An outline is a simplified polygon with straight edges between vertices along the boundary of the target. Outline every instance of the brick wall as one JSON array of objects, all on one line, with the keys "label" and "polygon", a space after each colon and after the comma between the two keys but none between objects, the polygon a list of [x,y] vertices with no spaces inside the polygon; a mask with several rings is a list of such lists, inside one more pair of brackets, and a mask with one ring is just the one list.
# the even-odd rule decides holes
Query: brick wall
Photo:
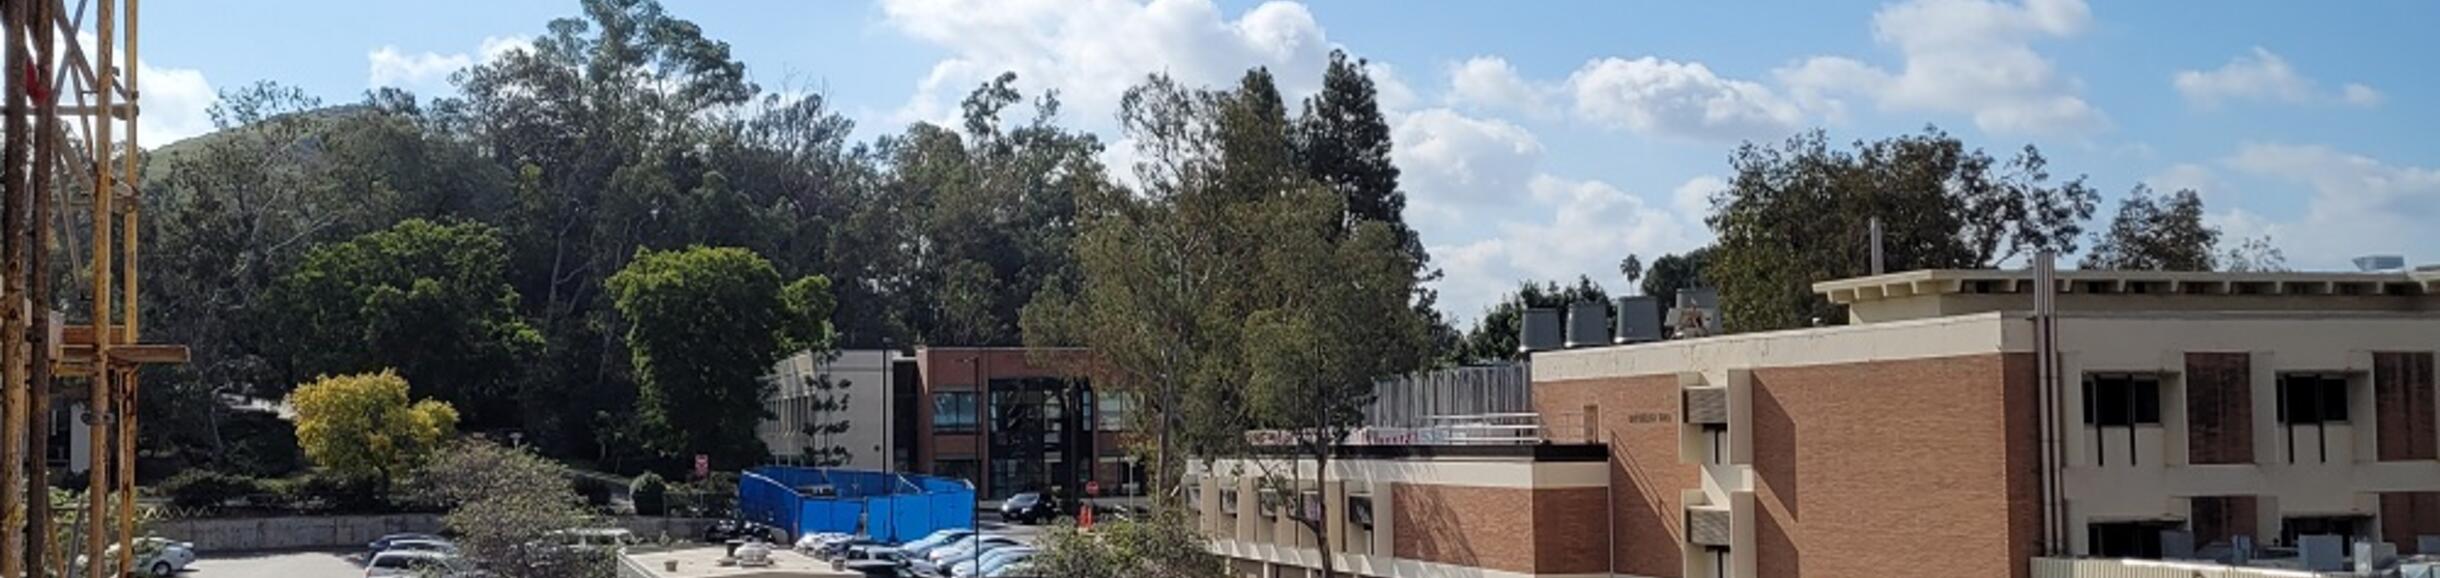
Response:
[{"label": "brick wall", "polygon": [[2254,461],[2250,355],[2245,353],[2198,353],[2185,354],[2185,381],[2188,433],[2188,462],[2192,464],[2248,464]]},{"label": "brick wall", "polygon": [[2259,498],[2253,496],[2209,496],[2192,498],[2191,502],[2190,525],[2197,548],[2217,542],[2233,544],[2234,536],[2250,536],[2260,543],[2265,537],[2258,529]]},{"label": "brick wall", "polygon": [[1684,534],[1680,492],[1700,486],[1699,468],[1679,462],[1679,404],[1675,374],[1534,383],[1533,398],[1537,411],[1552,414],[1573,414],[1592,404],[1599,407],[1599,431],[1609,441],[1611,501],[1614,505],[1615,534],[1610,537],[1620,574],[1672,578],[1682,574]]},{"label": "brick wall", "polygon": [[1753,466],[1757,477],[1756,554],[1759,576],[1852,577],[1937,576],[2025,576],[2038,527],[2035,478],[2032,364],[2023,356],[1990,355],[1761,369],[1753,371]]},{"label": "brick wall", "polygon": [[2380,494],[2380,511],[2383,537],[2398,547],[2399,553],[2440,554],[2440,552],[2417,552],[2418,535],[2440,535],[2440,492],[2394,492]]},{"label": "brick wall", "polygon": [[1607,560],[1600,551],[1602,497],[1600,488],[1536,489],[1480,487],[1400,483],[1392,490],[1393,554],[1398,558],[1523,573],[1570,574],[1603,572]]},{"label": "brick wall", "polygon": [[2425,460],[2440,457],[2440,432],[2435,431],[2434,353],[2428,352],[2376,352],[2374,356],[2373,380],[2377,425],[2378,459],[2382,461]]}]

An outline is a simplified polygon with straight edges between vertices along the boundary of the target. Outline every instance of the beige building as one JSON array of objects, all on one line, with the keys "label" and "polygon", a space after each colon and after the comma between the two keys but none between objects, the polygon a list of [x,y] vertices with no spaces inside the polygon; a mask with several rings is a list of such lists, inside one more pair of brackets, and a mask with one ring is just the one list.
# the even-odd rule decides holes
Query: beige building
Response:
[{"label": "beige building", "polygon": [[[1457,455],[1393,455],[1385,448],[1352,448],[1317,491],[1344,511],[1367,510],[1367,533],[1337,519],[1340,567],[1367,576],[1808,576],[2099,576],[2101,558],[2214,558],[2248,541],[2254,558],[2286,556],[2303,536],[2334,535],[2416,553],[2421,536],[2440,536],[2440,393],[2435,390],[2435,352],[2440,352],[2440,272],[2363,274],[2063,272],[2056,281],[2055,315],[2036,316],[2033,275],[2020,271],[1918,271],[1820,283],[1815,290],[1851,310],[1850,325],[1543,352],[1532,355],[1532,402],[1552,444]],[[1291,525],[1264,522],[1260,487],[1224,463],[1196,485],[1204,531],[1249,576],[1294,575],[1320,554]]]}]

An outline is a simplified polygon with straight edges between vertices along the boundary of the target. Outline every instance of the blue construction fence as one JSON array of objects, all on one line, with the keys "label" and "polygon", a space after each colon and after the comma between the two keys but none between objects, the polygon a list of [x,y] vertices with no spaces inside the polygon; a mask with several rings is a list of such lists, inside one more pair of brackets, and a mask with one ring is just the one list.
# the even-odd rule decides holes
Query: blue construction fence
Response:
[{"label": "blue construction fence", "polygon": [[787,530],[793,536],[828,532],[862,534],[886,542],[901,542],[922,537],[940,529],[974,527],[976,508],[975,489],[962,479],[860,470],[779,466],[764,466],[740,475],[739,508],[745,519]]}]

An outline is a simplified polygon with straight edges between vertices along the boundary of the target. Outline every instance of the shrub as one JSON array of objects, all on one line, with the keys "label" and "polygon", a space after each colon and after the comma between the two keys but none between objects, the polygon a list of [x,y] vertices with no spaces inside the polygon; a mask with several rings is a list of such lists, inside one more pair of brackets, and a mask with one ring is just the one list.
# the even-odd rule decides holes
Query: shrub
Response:
[{"label": "shrub", "polygon": [[316,471],[300,478],[289,485],[290,501],[300,506],[317,501],[322,507],[335,513],[387,513],[396,510],[387,498],[387,485],[382,478],[344,475],[326,471]]},{"label": "shrub", "polygon": [[192,469],[174,475],[158,484],[155,489],[168,497],[173,505],[183,508],[215,507],[262,491],[262,485],[258,480],[238,475],[199,469]]},{"label": "shrub", "polygon": [[660,476],[652,472],[646,472],[633,479],[630,486],[630,494],[637,515],[654,516],[665,515],[667,510],[668,485]]}]

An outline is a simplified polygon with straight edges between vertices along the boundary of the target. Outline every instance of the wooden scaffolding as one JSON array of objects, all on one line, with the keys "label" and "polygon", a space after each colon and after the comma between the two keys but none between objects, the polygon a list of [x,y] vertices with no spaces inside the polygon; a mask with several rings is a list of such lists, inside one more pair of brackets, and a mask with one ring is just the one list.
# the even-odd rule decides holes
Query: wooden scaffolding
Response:
[{"label": "wooden scaffolding", "polygon": [[[141,218],[137,0],[0,0],[0,26],[7,34],[0,55],[5,85],[0,104],[6,111],[0,139],[0,389],[5,427],[0,429],[0,578],[127,575],[132,556],[107,556],[106,551],[131,552],[137,506],[134,484],[137,431],[138,366],[186,362],[184,346],[139,343],[138,225]],[[82,512],[51,512],[49,457],[54,407],[79,401],[85,408],[72,419],[84,422],[91,442]],[[90,231],[88,267],[61,271],[84,274],[87,300],[78,308],[74,296],[52,296],[53,249],[76,243],[54,234],[80,226]],[[87,521],[71,526],[82,535],[58,539],[61,517]],[[71,310],[90,307],[81,324],[71,324]],[[95,562],[75,567],[78,556]]]}]

